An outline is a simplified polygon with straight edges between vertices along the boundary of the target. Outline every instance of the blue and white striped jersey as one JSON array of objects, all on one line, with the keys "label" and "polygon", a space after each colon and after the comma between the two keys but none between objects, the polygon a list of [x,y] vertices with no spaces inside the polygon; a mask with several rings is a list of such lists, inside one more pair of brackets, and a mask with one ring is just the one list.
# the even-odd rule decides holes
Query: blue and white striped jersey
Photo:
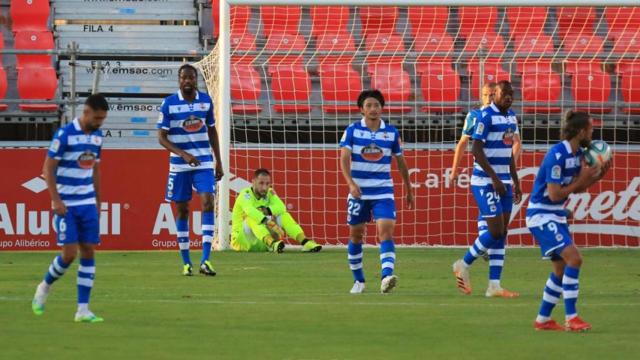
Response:
[{"label": "blue and white striped jersey", "polygon": [[550,221],[555,221],[561,223],[566,223],[566,213],[564,209],[564,205],[565,199],[555,202],[551,201],[548,196],[547,183],[556,183],[565,186],[571,183],[580,170],[581,166],[580,161],[583,152],[580,149],[574,154],[571,149],[569,142],[565,140],[551,147],[544,159],[538,171],[529,203],[527,208],[526,217],[527,227],[536,227],[544,224]]},{"label": "blue and white striped jersey", "polygon": [[63,202],[67,207],[96,204],[96,196],[93,181],[93,171],[95,163],[100,161],[100,156],[103,137],[100,129],[87,134],[82,130],[78,118],[74,120],[57,131],[54,136],[50,145],[47,156],[59,161],[56,173],[57,178],[56,183],[59,194]]},{"label": "blue and white striped jersey", "polygon": [[482,115],[482,110],[484,107],[483,108],[475,109],[471,110],[467,115],[464,122],[463,126],[462,135],[465,135],[471,137],[477,121]]},{"label": "blue and white striped jersey", "polygon": [[206,93],[197,91],[195,100],[191,103],[185,100],[180,91],[164,99],[161,107],[161,111],[156,128],[168,130],[168,139],[179,148],[198,158],[201,164],[193,168],[179,156],[173,153],[170,154],[170,172],[178,172],[213,168],[213,156],[208,137],[208,128],[215,125],[212,100]]},{"label": "blue and white striped jersey", "polygon": [[351,175],[355,183],[360,187],[362,194],[361,200],[394,199],[393,183],[391,175],[391,165],[392,155],[403,155],[399,135],[397,129],[381,120],[380,128],[375,133],[367,128],[365,120],[362,120],[351,124],[345,131],[340,142],[340,146],[351,150]]},{"label": "blue and white striped jersey", "polygon": [[[477,120],[472,137],[475,140],[480,140],[484,142],[484,153],[497,176],[501,179],[504,184],[512,184],[512,180],[510,174],[510,166],[512,155],[512,148],[514,140],[514,136],[519,133],[516,115],[511,109],[505,114],[501,113],[494,103],[482,109],[482,116]],[[475,162],[470,185],[481,186],[492,184],[491,178],[485,173],[477,162]]]}]

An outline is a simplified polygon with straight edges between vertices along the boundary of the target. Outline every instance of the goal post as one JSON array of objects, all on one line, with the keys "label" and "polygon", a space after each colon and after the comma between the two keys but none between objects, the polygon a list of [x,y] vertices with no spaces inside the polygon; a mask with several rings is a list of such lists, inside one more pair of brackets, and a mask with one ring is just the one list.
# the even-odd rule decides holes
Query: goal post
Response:
[{"label": "goal post", "polygon": [[[573,229],[582,234],[579,243],[592,246],[613,245],[638,246],[640,227],[636,225],[634,200],[637,199],[637,189],[632,188],[640,174],[632,164],[640,164],[639,112],[625,109],[640,108],[640,104],[628,100],[625,76],[640,77],[640,52],[633,46],[640,37],[630,19],[622,35],[612,35],[616,23],[601,1],[220,0],[220,35],[212,53],[197,64],[215,100],[217,127],[225,177],[218,184],[218,249],[229,248],[232,189],[247,185],[254,166],[274,167],[274,185],[309,236],[322,243],[345,244],[343,197],[346,195],[335,155],[340,134],[348,124],[360,118],[352,103],[338,95],[346,85],[352,94],[358,82],[362,88],[383,87],[389,110],[383,118],[401,129],[419,207],[412,211],[401,209],[404,192],[401,182],[395,181],[399,228],[396,234],[404,245],[465,245],[473,241],[477,211],[468,189],[470,154],[466,153],[462,181],[467,186],[455,186],[448,177],[452,150],[458,138],[466,113],[479,104],[479,89],[484,82],[509,79],[517,86],[515,102],[526,152],[518,165],[529,188],[544,150],[559,139],[559,123],[563,111],[571,108],[584,108],[595,114],[598,128],[595,135],[605,138],[619,154],[611,176],[595,187],[590,196],[574,196],[568,204],[578,215]],[[335,36],[332,43],[315,33],[312,7],[348,7],[346,37]],[[410,7],[447,7],[447,18],[438,24],[443,33],[430,39],[415,31]],[[543,7],[549,11],[540,24],[530,21],[520,30],[507,9],[514,7]],[[532,245],[522,219],[526,205],[514,206],[512,244]],[[462,10],[469,7],[498,8],[486,33],[476,32],[484,14],[474,18]],[[283,19],[282,13],[268,14],[262,10],[271,6],[292,6],[302,9]],[[386,14],[371,12],[365,20],[365,8],[387,7],[398,14],[389,26]],[[567,22],[561,7],[593,7],[593,15],[573,13]],[[243,78],[239,88],[232,89],[232,59],[248,69],[233,68],[233,76]],[[613,0],[606,7],[638,7],[637,1]],[[621,62],[636,64],[621,72]],[[248,7],[248,12],[232,12],[232,8]],[[353,41],[354,51],[343,45],[343,41]],[[247,36],[237,33],[240,21]],[[631,198],[618,194],[625,191],[636,194]],[[341,14],[328,14],[339,23]],[[238,46],[239,43],[254,41],[252,46]],[[531,88],[531,84],[545,84],[548,87]],[[439,91],[434,82],[445,81]],[[541,47],[542,40],[548,41],[548,48]],[[574,35],[578,22],[585,22]],[[611,86],[609,95],[601,86]],[[619,39],[629,35],[628,44]],[[531,43],[521,41],[529,35]]]}]

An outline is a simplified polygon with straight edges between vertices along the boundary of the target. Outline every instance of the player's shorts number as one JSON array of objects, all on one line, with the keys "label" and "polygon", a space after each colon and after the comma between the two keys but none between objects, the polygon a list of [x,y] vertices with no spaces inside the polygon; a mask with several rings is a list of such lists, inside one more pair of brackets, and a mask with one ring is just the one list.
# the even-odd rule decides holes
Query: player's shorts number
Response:
[{"label": "player's shorts number", "polygon": [[349,202],[348,209],[348,210],[349,215],[356,216],[360,216],[361,204],[357,202]]},{"label": "player's shorts number", "polygon": [[61,218],[59,224],[58,229],[59,233],[63,234],[64,233],[66,232],[66,228],[67,228],[66,222],[64,218]]},{"label": "player's shorts number", "polygon": [[499,200],[499,195],[493,192],[487,192],[487,204],[491,205],[495,205],[496,200]]},{"label": "player's shorts number", "polygon": [[555,236],[555,238],[558,242],[563,241],[563,236],[562,234],[558,232],[558,228],[555,222],[548,222],[547,225],[548,230],[552,232]]},{"label": "player's shorts number", "polygon": [[167,189],[168,191],[172,191],[174,187],[174,178],[171,176],[169,176],[167,185]]}]

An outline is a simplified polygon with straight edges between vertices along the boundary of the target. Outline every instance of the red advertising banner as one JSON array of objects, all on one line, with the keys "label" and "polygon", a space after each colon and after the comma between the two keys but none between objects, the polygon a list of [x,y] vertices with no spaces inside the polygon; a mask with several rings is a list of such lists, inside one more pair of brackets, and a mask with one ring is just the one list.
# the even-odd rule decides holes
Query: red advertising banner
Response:
[{"label": "red advertising banner", "polygon": [[[177,249],[173,212],[170,204],[163,201],[168,169],[168,153],[161,150],[125,150],[105,149],[102,156],[102,202],[100,206],[101,250],[136,250]],[[233,151],[230,165],[234,174],[229,174],[232,197],[249,183],[253,169],[264,167],[272,170],[275,189],[283,199],[291,213],[300,223],[308,236],[323,244],[345,244],[349,238],[346,220],[346,198],[348,191],[340,174],[337,149],[253,149]],[[417,201],[416,210],[406,210],[403,197],[404,191],[398,172],[394,170],[398,215],[395,242],[406,245],[468,245],[475,239],[477,210],[469,191],[469,172],[462,173],[458,186],[452,183],[449,174],[452,151],[417,150],[405,152]],[[566,206],[574,211],[572,226],[576,243],[585,246],[640,246],[640,152],[616,152],[611,172],[587,193],[572,195]],[[40,174],[46,151],[35,149],[2,149],[0,156],[0,250],[43,250],[56,248],[49,194]],[[514,205],[509,240],[511,245],[534,245],[533,240],[524,224],[525,209],[537,167],[544,154],[540,152],[524,152],[519,172],[523,186],[524,198],[522,204]],[[200,248],[200,216],[198,199],[194,196],[190,225],[193,248]],[[370,226],[367,243],[375,243],[375,228]]]}]

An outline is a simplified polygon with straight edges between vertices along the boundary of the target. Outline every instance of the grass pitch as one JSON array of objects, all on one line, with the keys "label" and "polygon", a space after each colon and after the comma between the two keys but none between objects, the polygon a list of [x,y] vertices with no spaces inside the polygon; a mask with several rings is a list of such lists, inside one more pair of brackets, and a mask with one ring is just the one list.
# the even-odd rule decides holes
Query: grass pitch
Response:
[{"label": "grass pitch", "polygon": [[[219,276],[209,278],[199,275],[189,278],[181,276],[178,252],[98,252],[97,273],[90,307],[106,321],[100,324],[77,324],[73,322],[76,293],[76,265],[53,287],[44,316],[32,315],[30,304],[33,293],[53,257],[53,253],[0,253],[0,346],[3,359],[409,359],[502,359],[538,359],[552,355],[568,359],[632,359],[640,354],[640,254],[638,250],[585,249],[578,307],[581,316],[593,325],[593,331],[584,334],[536,332],[532,327],[550,265],[540,259],[538,249],[509,249],[502,286],[522,293],[519,299],[488,299],[483,296],[487,281],[487,264],[479,259],[472,269],[473,296],[458,294],[451,271],[451,263],[465,252],[461,249],[399,249],[397,255],[398,288],[391,294],[379,295],[379,263],[377,249],[366,249],[364,259],[367,289],[365,294],[353,296],[348,293],[352,283],[344,249],[330,249],[317,254],[306,254],[290,251],[280,255],[267,253],[254,254],[214,253],[212,259]],[[554,312],[554,319],[562,321],[564,308],[561,302]],[[199,253],[193,252],[192,259],[198,259]]]}]

